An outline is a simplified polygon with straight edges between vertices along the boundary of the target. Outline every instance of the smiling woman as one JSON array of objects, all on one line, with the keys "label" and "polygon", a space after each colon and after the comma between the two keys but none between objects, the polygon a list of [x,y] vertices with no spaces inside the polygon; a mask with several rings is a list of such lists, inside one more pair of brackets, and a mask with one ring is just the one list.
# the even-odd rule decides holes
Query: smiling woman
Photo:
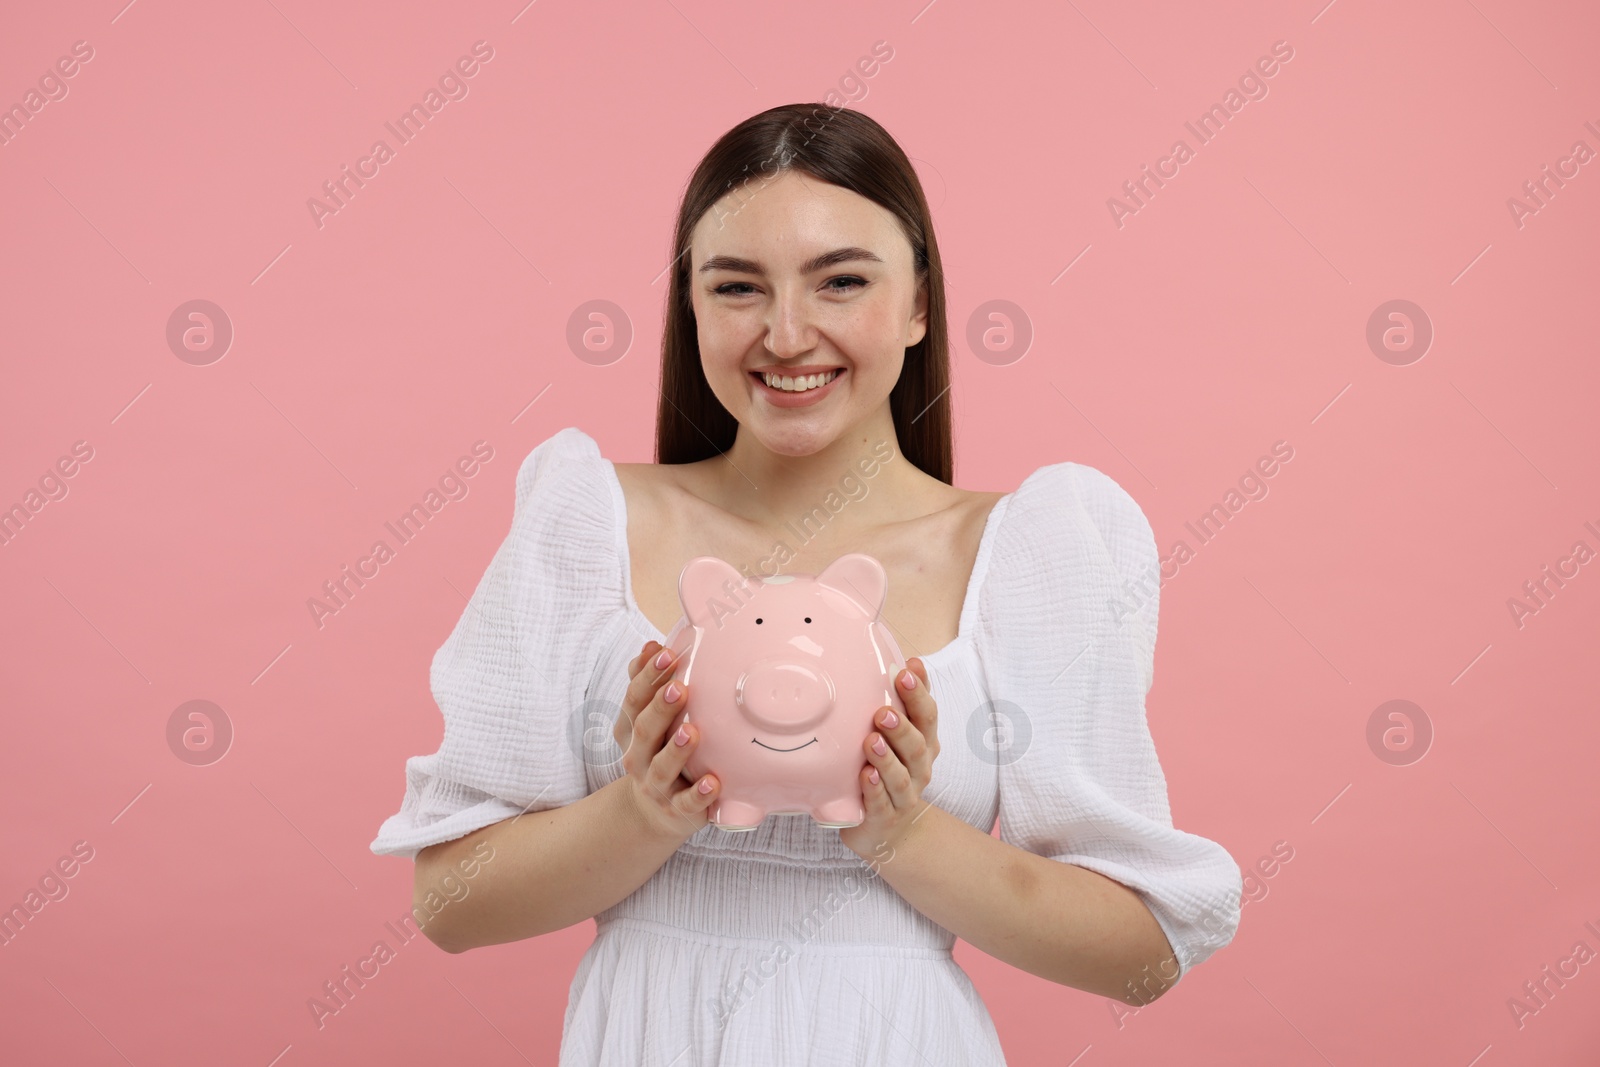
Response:
[{"label": "smiling woman", "polygon": [[[663,341],[663,383],[657,414],[659,464],[686,464],[726,454],[736,468],[753,440],[737,448],[737,428],[772,408],[802,409],[803,418],[768,419],[759,443],[785,456],[813,454],[816,441],[876,410],[870,429],[892,423],[902,448],[915,467],[948,484],[953,476],[943,271],[926,201],[909,161],[883,128],[859,112],[797,105],[757,115],[714,145],[692,179],[678,214],[675,263]],[[781,379],[824,374],[833,376],[811,393],[795,393]],[[737,188],[731,177],[742,172],[762,175]]]},{"label": "smiling woman", "polygon": [[[414,858],[416,900],[482,841],[500,857],[471,895],[430,922],[425,935],[452,953],[532,937],[594,918],[597,932],[571,983],[559,1061],[565,1067],[642,1064],[1005,1063],[986,1005],[951,953],[956,937],[1025,972],[1132,1004],[1147,1004],[1232,938],[1239,917],[1240,870],[1220,844],[1174,828],[1143,702],[1152,680],[1159,591],[1119,611],[1119,593],[1156,566],[1155,540],[1139,505],[1108,476],[1072,461],[1043,464],[1010,493],[954,487],[943,273],[928,206],[908,157],[880,125],[857,111],[806,104],[772,108],[734,127],[711,148],[690,179],[678,215],[663,345],[655,463],[614,463],[576,426],[539,443],[519,469],[513,525],[429,675],[446,724],[439,751],[408,760],[402,809],[381,826],[373,851]],[[852,551],[879,559],[889,580],[880,618],[909,657],[895,679],[904,714],[880,707],[854,761],[865,818],[852,827],[774,816],[739,834],[708,823],[719,779],[684,771],[702,740],[699,719],[671,725],[697,698],[663,640],[679,616],[678,578],[691,558],[715,556],[746,577],[777,543],[785,570],[816,575]],[[795,515],[807,515],[871,454],[879,461],[872,487],[790,547]]]}]

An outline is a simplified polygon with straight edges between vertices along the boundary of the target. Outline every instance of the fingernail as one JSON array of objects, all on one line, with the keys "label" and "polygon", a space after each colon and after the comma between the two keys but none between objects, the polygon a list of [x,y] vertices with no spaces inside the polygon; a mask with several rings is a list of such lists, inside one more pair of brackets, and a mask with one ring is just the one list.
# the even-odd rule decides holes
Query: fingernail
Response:
[{"label": "fingernail", "polygon": [[891,708],[886,710],[881,722],[884,728],[893,729],[898,723],[899,719],[896,713]]},{"label": "fingernail", "polygon": [[681,695],[681,690],[677,687],[675,682],[669,682],[664,694],[664,701],[669,704],[677,702]]},{"label": "fingernail", "polygon": [[873,767],[869,773],[869,779],[875,784],[880,781],[880,775],[877,768]]},{"label": "fingernail", "polygon": [[689,740],[689,736],[683,727],[680,726],[674,736],[675,745],[681,746],[685,745]]},{"label": "fingernail", "polygon": [[697,788],[701,794],[709,794],[713,788],[712,780],[708,777],[702,779]]},{"label": "fingernail", "polygon": [[887,746],[883,738],[879,736],[872,746],[873,751],[881,756],[887,754],[888,750]]},{"label": "fingernail", "polygon": [[654,660],[654,666],[659,669],[665,668],[671,662],[672,654],[670,649],[663,649]]},{"label": "fingernail", "polygon": [[917,684],[917,679],[915,675],[907,669],[903,673],[900,679],[900,683],[904,689],[911,690],[915,688]]}]

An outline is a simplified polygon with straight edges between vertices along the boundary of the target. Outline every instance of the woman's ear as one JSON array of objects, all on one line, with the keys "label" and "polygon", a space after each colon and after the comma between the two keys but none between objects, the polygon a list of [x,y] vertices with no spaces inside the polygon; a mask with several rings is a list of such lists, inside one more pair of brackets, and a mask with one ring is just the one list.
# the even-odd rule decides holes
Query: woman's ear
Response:
[{"label": "woman's ear", "polygon": [[908,348],[920,342],[927,334],[928,296],[926,274],[918,282],[912,316],[908,325]]}]

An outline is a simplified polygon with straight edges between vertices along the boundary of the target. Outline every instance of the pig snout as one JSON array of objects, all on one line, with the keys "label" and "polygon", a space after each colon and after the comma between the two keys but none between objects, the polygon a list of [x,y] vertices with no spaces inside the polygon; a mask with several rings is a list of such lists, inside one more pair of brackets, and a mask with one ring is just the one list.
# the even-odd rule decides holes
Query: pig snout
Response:
[{"label": "pig snout", "polygon": [[753,666],[740,678],[737,688],[737,702],[745,714],[757,724],[771,730],[789,732],[807,729],[822,720],[833,707],[835,696],[831,676],[819,668],[792,661],[768,661]]}]

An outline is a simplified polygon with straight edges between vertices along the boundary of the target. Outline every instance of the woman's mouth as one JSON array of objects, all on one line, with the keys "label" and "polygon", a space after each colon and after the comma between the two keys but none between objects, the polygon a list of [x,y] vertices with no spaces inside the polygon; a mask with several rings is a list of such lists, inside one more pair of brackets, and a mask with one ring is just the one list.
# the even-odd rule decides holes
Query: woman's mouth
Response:
[{"label": "woman's mouth", "polygon": [[831,392],[834,384],[845,372],[845,368],[836,368],[830,371],[804,376],[790,376],[761,372],[750,372],[750,377],[758,383],[760,391],[773,406],[788,407],[805,406],[819,401]]}]

